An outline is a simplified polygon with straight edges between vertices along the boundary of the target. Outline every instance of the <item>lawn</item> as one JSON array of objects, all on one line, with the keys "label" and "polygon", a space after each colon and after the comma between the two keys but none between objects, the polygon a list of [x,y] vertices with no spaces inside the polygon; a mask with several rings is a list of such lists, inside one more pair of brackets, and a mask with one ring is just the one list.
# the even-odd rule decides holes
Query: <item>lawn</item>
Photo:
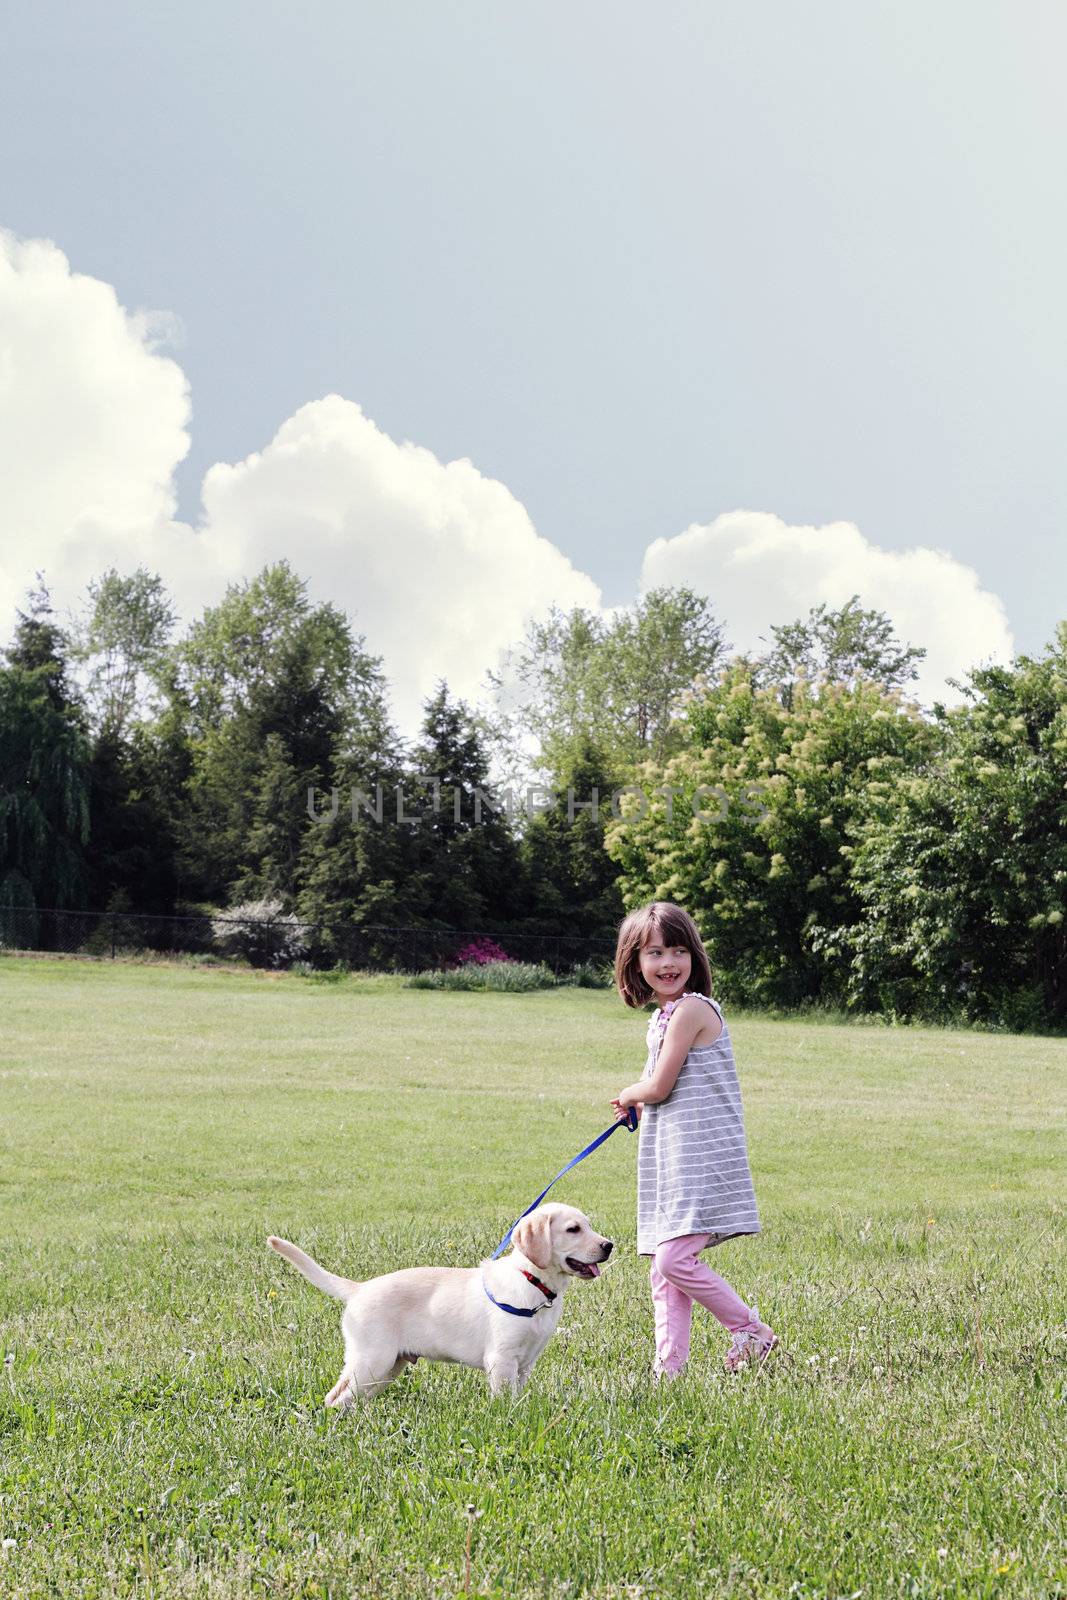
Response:
[{"label": "lawn", "polygon": [[622,1131],[556,1188],[617,1241],[618,1261],[596,1282],[570,1288],[561,1325],[521,1398],[491,1401],[481,1373],[422,1362],[376,1401],[344,1417],[321,1406],[340,1366],[339,1309],[265,1248],[269,1231],[292,1237],[329,1266],[359,1278],[415,1263],[474,1265],[557,1169],[610,1120],[608,1097],[642,1068],[645,1020],[608,992],[564,989],[522,995],[413,991],[391,976],[334,983],[159,966],[13,959],[0,957],[0,1344],[0,1594],[7,1597],[403,1597],[456,1595],[633,1597],[1062,1596],[1066,1594],[1064,1105],[1067,1101],[1067,1040],[730,1015],[764,1234],[722,1246],[707,1258],[782,1334],[785,1357],[731,1379],[720,1368],[728,1337],[698,1308],[690,1370],[673,1386],[653,1389],[647,1263],[634,1255],[634,1136]]}]

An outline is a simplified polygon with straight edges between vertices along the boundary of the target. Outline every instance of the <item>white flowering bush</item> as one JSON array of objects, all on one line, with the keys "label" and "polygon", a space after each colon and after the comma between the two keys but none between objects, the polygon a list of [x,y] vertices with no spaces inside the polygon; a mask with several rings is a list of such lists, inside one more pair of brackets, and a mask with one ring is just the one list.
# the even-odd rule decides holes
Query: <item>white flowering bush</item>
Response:
[{"label": "white flowering bush", "polygon": [[287,967],[307,953],[307,929],[290,913],[286,913],[280,900],[260,899],[236,905],[212,918],[213,939],[221,953],[244,960],[256,967]]}]

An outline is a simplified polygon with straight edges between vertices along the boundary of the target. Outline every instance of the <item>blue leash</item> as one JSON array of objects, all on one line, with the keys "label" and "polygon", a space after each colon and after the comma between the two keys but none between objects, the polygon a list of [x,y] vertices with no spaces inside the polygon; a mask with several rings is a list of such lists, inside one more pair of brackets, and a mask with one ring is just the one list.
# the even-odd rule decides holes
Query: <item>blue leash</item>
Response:
[{"label": "blue leash", "polygon": [[[495,1260],[502,1254],[510,1242],[514,1229],[523,1218],[539,1206],[556,1182],[597,1148],[621,1127],[626,1126],[630,1132],[637,1130],[638,1121],[635,1109],[631,1107],[627,1111],[626,1122],[618,1121],[603,1132],[570,1161],[561,1170],[541,1193],[510,1227],[490,1259]],[[512,1310],[511,1306],[502,1309]]]}]

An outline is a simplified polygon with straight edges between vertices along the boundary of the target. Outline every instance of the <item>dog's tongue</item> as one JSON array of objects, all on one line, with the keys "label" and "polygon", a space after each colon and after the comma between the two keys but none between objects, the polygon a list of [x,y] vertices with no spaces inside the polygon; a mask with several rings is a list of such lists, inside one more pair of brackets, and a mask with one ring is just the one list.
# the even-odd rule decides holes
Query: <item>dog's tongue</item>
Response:
[{"label": "dog's tongue", "polygon": [[594,1278],[600,1276],[600,1266],[594,1263],[588,1263],[590,1274]]}]

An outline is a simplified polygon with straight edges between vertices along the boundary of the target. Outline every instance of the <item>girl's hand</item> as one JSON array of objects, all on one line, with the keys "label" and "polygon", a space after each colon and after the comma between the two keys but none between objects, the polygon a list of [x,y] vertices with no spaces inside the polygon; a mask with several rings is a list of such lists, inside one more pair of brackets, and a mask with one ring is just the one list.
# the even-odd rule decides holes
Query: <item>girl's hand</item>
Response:
[{"label": "girl's hand", "polygon": [[628,1111],[627,1107],[623,1106],[619,1099],[613,1099],[610,1103],[612,1107],[615,1122],[627,1120],[628,1115]]}]

